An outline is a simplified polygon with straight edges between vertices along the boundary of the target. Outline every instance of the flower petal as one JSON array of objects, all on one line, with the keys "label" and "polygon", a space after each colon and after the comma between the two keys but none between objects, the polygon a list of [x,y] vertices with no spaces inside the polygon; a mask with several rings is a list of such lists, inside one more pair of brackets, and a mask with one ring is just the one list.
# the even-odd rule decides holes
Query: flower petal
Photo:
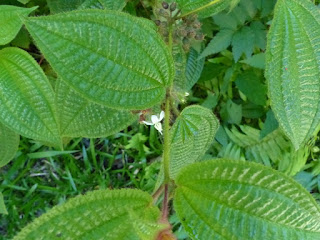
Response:
[{"label": "flower petal", "polygon": [[162,121],[165,116],[165,112],[163,111],[161,111],[160,115],[159,122]]},{"label": "flower petal", "polygon": [[160,122],[158,117],[156,115],[152,115],[151,118],[152,123],[155,124],[159,122]]},{"label": "flower petal", "polygon": [[143,121],[144,124],[149,125],[154,125],[154,123]]}]

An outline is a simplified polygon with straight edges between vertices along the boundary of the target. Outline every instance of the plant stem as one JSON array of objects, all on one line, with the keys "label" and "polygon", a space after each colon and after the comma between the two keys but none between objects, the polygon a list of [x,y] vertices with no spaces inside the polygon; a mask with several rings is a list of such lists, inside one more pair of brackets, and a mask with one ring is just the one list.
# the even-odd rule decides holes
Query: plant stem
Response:
[{"label": "plant stem", "polygon": [[163,223],[167,222],[168,220],[169,205],[168,204],[169,197],[168,194],[169,196],[168,188],[168,184],[165,184],[163,204],[162,207],[162,217],[161,219]]},{"label": "plant stem", "polygon": [[164,183],[167,184],[170,180],[170,174],[169,170],[170,160],[170,131],[169,133],[170,127],[170,98],[171,97],[167,96],[165,106],[165,110],[164,129],[164,152],[163,156],[164,176]]}]

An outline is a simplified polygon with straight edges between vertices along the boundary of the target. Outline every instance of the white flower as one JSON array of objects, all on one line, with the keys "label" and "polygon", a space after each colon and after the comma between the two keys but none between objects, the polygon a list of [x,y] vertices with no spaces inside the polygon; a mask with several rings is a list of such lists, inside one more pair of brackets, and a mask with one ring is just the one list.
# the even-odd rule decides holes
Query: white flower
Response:
[{"label": "white flower", "polygon": [[164,111],[161,111],[159,118],[157,115],[152,115],[151,118],[151,122],[149,122],[143,121],[144,124],[149,125],[154,125],[156,129],[160,132],[161,135],[162,133],[162,126],[161,122],[163,119],[165,115]]}]

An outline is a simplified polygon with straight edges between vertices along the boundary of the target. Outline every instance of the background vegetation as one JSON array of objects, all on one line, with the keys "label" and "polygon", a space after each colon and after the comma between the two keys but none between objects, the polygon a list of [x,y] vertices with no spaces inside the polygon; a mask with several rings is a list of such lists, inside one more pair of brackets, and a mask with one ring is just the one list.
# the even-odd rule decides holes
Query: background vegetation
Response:
[{"label": "background vegetation", "polygon": [[[320,144],[319,137],[310,141],[307,147],[295,152],[293,146],[278,128],[278,124],[270,108],[264,76],[264,52],[266,48],[266,35],[272,20],[275,0],[243,0],[230,12],[223,12],[211,18],[204,19],[201,23],[201,29],[205,37],[205,46],[198,43],[185,43],[186,47],[201,53],[201,57],[205,57],[205,65],[199,80],[179,107],[179,111],[190,104],[199,104],[213,110],[220,121],[221,125],[215,140],[207,153],[206,158],[221,157],[239,160],[254,161],[270,166],[291,176],[303,185],[320,203]],[[75,139],[71,141],[63,154],[26,138],[21,139],[19,150],[14,160],[6,166],[0,169],[0,190],[3,194],[9,214],[0,216],[0,239],[11,239],[22,227],[54,206],[63,203],[69,198],[96,189],[130,188],[135,187],[152,193],[160,166],[158,161],[162,152],[162,143],[156,130],[137,123],[117,134],[103,139]],[[59,1],[47,0],[2,0],[0,4],[22,6],[26,7],[39,6],[34,15],[43,15],[63,11],[71,10],[82,4],[82,0]],[[54,82],[56,76],[34,45],[26,30],[22,29],[17,36],[9,45],[26,49],[37,61]],[[130,0],[124,10],[130,14],[153,19],[153,14],[148,1]],[[187,239],[174,214],[171,220],[179,239]],[[69,2],[64,5],[56,2]]]}]

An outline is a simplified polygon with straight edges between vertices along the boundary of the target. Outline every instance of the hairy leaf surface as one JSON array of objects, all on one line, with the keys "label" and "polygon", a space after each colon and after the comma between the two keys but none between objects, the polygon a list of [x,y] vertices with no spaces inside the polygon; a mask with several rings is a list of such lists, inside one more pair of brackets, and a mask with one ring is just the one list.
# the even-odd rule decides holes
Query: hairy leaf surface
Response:
[{"label": "hairy leaf surface", "polygon": [[320,239],[320,207],[306,190],[292,179],[276,171],[258,164],[240,161],[224,160],[213,160],[197,163],[188,166],[181,171],[176,180],[177,188],[174,202],[175,208],[182,223],[193,239],[208,239],[231,240],[250,239],[254,240],[269,239],[310,240]]},{"label": "hairy leaf surface", "polygon": [[22,8],[14,6],[4,5],[0,5],[0,30],[1,28],[0,35],[0,45],[4,45],[8,43],[13,40],[18,33],[23,24],[21,18],[22,17],[27,17],[31,12],[37,8],[38,7],[30,8]]},{"label": "hairy leaf surface", "polygon": [[172,82],[174,75],[173,61],[168,49],[156,31],[155,26],[148,21],[119,12],[93,9],[95,10],[84,10],[44,17],[30,18],[25,24],[42,52],[53,68],[65,82],[86,98],[111,108],[122,109],[145,109],[154,105],[162,100],[165,94],[165,88]]},{"label": "hairy leaf surface", "polygon": [[18,134],[11,130],[6,127],[0,123],[0,167],[1,167],[5,165],[10,161],[12,160],[16,153],[18,149],[19,143],[20,138]]},{"label": "hairy leaf surface", "polygon": [[[152,197],[148,194],[139,190],[128,190],[100,190],[89,193],[84,196],[79,196],[70,200],[65,204],[55,207],[47,213],[43,215],[25,228],[13,239],[16,240],[26,240],[58,239],[56,238],[67,239],[82,240],[89,239],[128,240],[140,240],[139,235],[148,235],[149,239],[154,239],[159,229],[157,222],[160,215],[160,211],[156,207],[152,206]],[[144,221],[151,222],[156,226],[152,229],[143,224]],[[139,224],[135,222],[138,218],[140,220]],[[138,226],[139,234],[135,233]]]},{"label": "hairy leaf surface", "polygon": [[276,5],[275,14],[269,34],[268,39],[268,44],[266,56],[266,77],[268,81],[271,105],[276,117],[284,131],[293,143],[296,149],[304,145],[314,133],[320,122],[320,48],[319,44],[320,38],[320,16],[319,9],[309,1],[305,0],[279,0]]},{"label": "hairy leaf surface", "polygon": [[182,11],[182,14],[185,15],[191,14],[193,13],[198,14],[199,17],[202,18],[210,17],[211,16],[218,13],[231,6],[235,6],[240,0],[178,0],[176,1],[179,5],[179,7]]},{"label": "hairy leaf surface", "polygon": [[170,173],[172,178],[175,178],[177,174],[181,168],[187,165],[195,162],[201,159],[207,150],[209,146],[212,142],[219,125],[219,123],[217,119],[210,110],[200,106],[189,106],[183,110],[170,131],[171,133],[170,164]]},{"label": "hairy leaf surface", "polygon": [[86,1],[84,0],[47,0],[48,5],[51,13],[54,14],[58,13],[63,12],[71,11],[76,9],[80,6]]},{"label": "hairy leaf surface", "polygon": [[30,138],[44,142],[52,145],[59,146],[61,142],[56,117],[54,97],[55,98],[53,90],[48,80],[37,62],[26,52],[17,48],[5,48],[0,51],[0,122],[21,135]]},{"label": "hairy leaf surface", "polygon": [[94,8],[100,9],[104,9],[120,11],[125,7],[126,3],[126,1],[124,0],[116,0],[118,1],[110,0],[87,0],[83,2],[83,4],[78,8],[81,9],[91,9],[89,8],[96,9]]},{"label": "hairy leaf surface", "polygon": [[65,137],[86,137],[88,138],[105,137],[120,131],[131,124],[136,118],[131,112],[112,109],[106,107],[89,101],[85,99],[66,84],[62,80],[58,80],[56,87],[56,99],[61,131],[61,135]]}]

